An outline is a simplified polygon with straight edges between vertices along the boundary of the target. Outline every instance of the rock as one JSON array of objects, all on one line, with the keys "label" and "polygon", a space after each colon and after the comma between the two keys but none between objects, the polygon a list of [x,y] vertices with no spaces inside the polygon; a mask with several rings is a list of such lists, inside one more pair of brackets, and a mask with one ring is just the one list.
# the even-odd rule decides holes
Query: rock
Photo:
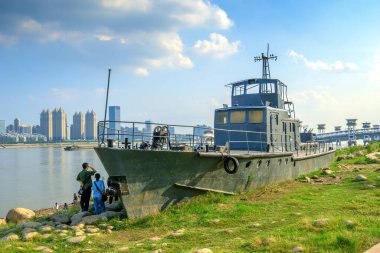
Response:
[{"label": "rock", "polygon": [[47,234],[43,234],[41,237],[41,238],[46,239],[51,237],[53,235],[49,233]]},{"label": "rock", "polygon": [[123,208],[123,206],[121,202],[119,201],[115,201],[110,204],[106,203],[105,204],[106,211],[114,211],[118,212],[122,210]]},{"label": "rock", "polygon": [[89,233],[86,235],[91,236],[98,236],[101,234],[99,233]]},{"label": "rock", "polygon": [[349,228],[350,228],[354,227],[354,223],[350,220],[346,220],[344,221],[344,225],[345,225]]},{"label": "rock", "polygon": [[201,248],[203,249],[199,249],[195,251],[193,252],[195,253],[212,253],[214,252],[210,249],[206,248]]},{"label": "rock", "polygon": [[77,237],[68,238],[66,241],[66,242],[71,243],[79,243],[85,240],[86,237],[84,236],[79,236]]},{"label": "rock", "polygon": [[31,210],[24,208],[14,208],[10,210],[9,210],[6,217],[6,221],[9,222],[19,223],[24,222],[31,219],[35,217],[35,212]]},{"label": "rock", "polygon": [[304,250],[304,248],[300,246],[297,246],[293,248],[292,251],[293,252],[303,252]]},{"label": "rock", "polygon": [[84,224],[82,223],[79,224],[74,226],[71,226],[71,230],[72,229],[77,231],[80,230],[84,228]]},{"label": "rock", "polygon": [[313,179],[318,179],[320,178],[316,175],[314,175],[310,178]]},{"label": "rock", "polygon": [[49,232],[53,230],[53,227],[48,225],[43,225],[45,226],[42,226],[38,229],[42,232]]},{"label": "rock", "polygon": [[367,180],[367,177],[361,174],[360,174],[355,177],[355,181],[363,181]]},{"label": "rock", "polygon": [[329,221],[330,220],[326,218],[322,218],[324,219],[314,220],[312,223],[312,225],[319,227],[321,227],[326,226]]},{"label": "rock", "polygon": [[98,226],[102,228],[106,228],[110,225],[106,223],[102,223],[98,225]]},{"label": "rock", "polygon": [[34,238],[39,236],[40,235],[39,233],[35,231],[30,231],[32,232],[24,233],[23,234],[23,238],[26,240],[30,240]]},{"label": "rock", "polygon": [[87,216],[82,218],[82,222],[85,224],[92,224],[100,220],[107,220],[107,218],[103,216],[97,215],[89,215],[91,216]]},{"label": "rock", "polygon": [[304,182],[310,183],[311,181],[311,179],[309,177],[305,176],[304,178]]},{"label": "rock", "polygon": [[0,239],[1,241],[14,240],[19,240],[19,236],[17,234],[13,233],[10,233]]},{"label": "rock", "polygon": [[169,235],[172,237],[179,237],[183,235],[185,231],[185,229],[181,229],[174,231]]},{"label": "rock", "polygon": [[153,241],[157,241],[161,240],[161,238],[157,236],[153,237],[152,236],[149,240]]},{"label": "rock", "polygon": [[108,227],[107,225],[107,229],[111,230],[115,227],[109,225]]},{"label": "rock", "polygon": [[42,251],[48,253],[54,252],[53,251],[53,250],[45,246],[39,246],[33,249],[37,251]]},{"label": "rock", "polygon": [[25,228],[37,228],[43,225],[41,224],[43,223],[37,222],[28,222],[20,224]]},{"label": "rock", "polygon": [[85,235],[85,232],[83,231],[76,231],[75,234],[77,236],[81,236]]},{"label": "rock", "polygon": [[336,161],[341,161],[345,158],[342,156],[338,156],[336,159]]},{"label": "rock", "polygon": [[332,170],[328,169],[325,170],[324,169],[322,173],[325,175],[330,175],[334,172]]},{"label": "rock", "polygon": [[160,244],[163,246],[161,247],[165,247],[169,244],[165,243]]},{"label": "rock", "polygon": [[361,170],[359,168],[355,168],[351,171],[355,172],[359,172]]},{"label": "rock", "polygon": [[251,227],[257,227],[255,228],[259,227],[263,226],[259,223],[254,223],[249,226]]},{"label": "rock", "polygon": [[275,239],[272,237],[268,237],[270,238],[266,238],[262,240],[262,244],[266,246],[275,242]]},{"label": "rock", "polygon": [[95,233],[99,232],[99,229],[94,227],[92,228],[93,227],[90,227],[86,228],[85,232],[88,233]]},{"label": "rock", "polygon": [[151,253],[160,253],[164,252],[160,249],[155,250],[151,251]]},{"label": "rock", "polygon": [[107,211],[105,212],[100,214],[99,216],[109,218],[119,217],[123,214],[122,213],[113,211]]},{"label": "rock", "polygon": [[71,226],[76,225],[77,225],[81,222],[82,218],[87,216],[92,215],[89,212],[85,211],[86,212],[81,212],[76,214],[72,216],[70,220],[71,220]]},{"label": "rock", "polygon": [[0,220],[0,225],[2,225],[6,224],[6,219],[2,218]]},{"label": "rock", "polygon": [[118,248],[118,251],[124,252],[129,250],[129,247],[125,246],[124,247]]},{"label": "rock", "polygon": [[344,157],[346,158],[344,159],[351,159],[355,157],[352,155],[348,155]]},{"label": "rock", "polygon": [[365,154],[366,153],[362,150],[358,151],[353,154],[356,156],[364,156]]},{"label": "rock", "polygon": [[369,184],[368,183],[367,188],[376,188],[376,185]]},{"label": "rock", "polygon": [[53,215],[55,216],[51,217],[51,221],[56,222],[62,223],[64,224],[68,224],[70,221],[70,217],[64,214],[56,214],[58,215]]},{"label": "rock", "polygon": [[112,232],[112,230],[110,229],[106,229],[106,233],[109,234],[113,233]]}]

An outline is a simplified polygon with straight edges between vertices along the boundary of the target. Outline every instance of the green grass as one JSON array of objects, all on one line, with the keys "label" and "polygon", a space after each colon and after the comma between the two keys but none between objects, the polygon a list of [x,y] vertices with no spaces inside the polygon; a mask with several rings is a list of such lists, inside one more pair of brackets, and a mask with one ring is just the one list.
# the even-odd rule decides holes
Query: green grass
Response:
[{"label": "green grass", "polygon": [[[83,252],[87,249],[93,249],[89,252],[118,252],[119,247],[128,246],[130,252],[149,252],[156,249],[161,249],[165,252],[193,252],[198,248],[209,248],[216,252],[290,252],[294,246],[302,246],[306,252],[362,252],[380,241],[380,228],[379,224],[380,210],[379,206],[380,200],[380,173],[368,168],[363,168],[360,172],[346,171],[340,171],[337,167],[339,163],[335,162],[330,167],[338,178],[342,176],[343,180],[336,184],[308,184],[296,180],[268,186],[235,196],[227,196],[219,194],[207,194],[193,199],[176,206],[171,207],[158,215],[132,220],[124,220],[114,219],[107,222],[116,228],[112,234],[103,234],[98,237],[89,237],[83,242],[77,245],[71,245],[56,236],[46,240],[39,239],[29,242],[0,242],[0,252],[28,252],[38,246],[44,245],[58,252]],[[352,180],[358,174],[367,175],[369,183],[376,184],[377,188],[370,188],[365,184]],[[168,237],[169,232],[182,228],[186,229],[184,235],[180,237]],[[323,226],[314,226],[312,221],[324,218],[330,220]],[[321,178],[329,176],[323,176],[320,170],[307,175],[311,177],[315,175]],[[158,241],[152,241],[148,239],[155,236],[163,238]],[[269,244],[262,243],[267,238],[272,238]],[[350,148],[349,152],[357,152],[357,148]],[[344,224],[345,220],[350,220],[353,224]],[[0,231],[0,237],[5,234]],[[258,227],[255,223],[262,224]]]}]

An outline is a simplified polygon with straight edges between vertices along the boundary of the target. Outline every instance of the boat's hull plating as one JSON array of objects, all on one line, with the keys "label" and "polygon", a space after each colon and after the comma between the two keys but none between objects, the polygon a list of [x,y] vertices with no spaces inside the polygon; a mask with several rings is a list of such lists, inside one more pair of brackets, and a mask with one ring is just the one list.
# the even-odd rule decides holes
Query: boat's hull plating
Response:
[{"label": "boat's hull plating", "polygon": [[229,174],[224,170],[222,156],[205,153],[201,154],[194,152],[156,151],[101,148],[94,148],[110,177],[117,179],[121,184],[123,203],[130,218],[143,216],[157,213],[170,205],[175,204],[185,199],[211,191],[220,192],[231,194],[274,183],[296,178],[300,175],[305,174],[326,166],[333,160],[334,155],[332,151],[308,157],[294,158],[291,153],[273,154],[274,153],[243,156],[238,157],[239,167],[236,174]]}]

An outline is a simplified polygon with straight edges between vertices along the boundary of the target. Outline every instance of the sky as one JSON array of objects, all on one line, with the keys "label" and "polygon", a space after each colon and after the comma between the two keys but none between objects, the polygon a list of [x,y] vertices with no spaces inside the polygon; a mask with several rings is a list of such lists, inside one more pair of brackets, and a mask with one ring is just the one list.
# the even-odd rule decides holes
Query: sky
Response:
[{"label": "sky", "polygon": [[39,115],[42,110],[62,107],[66,111],[70,125],[74,112],[94,109],[99,119],[103,118],[108,74],[108,69],[112,69],[111,76],[109,105],[121,105],[121,119],[132,121],[143,121],[149,119],[155,122],[192,125],[199,124],[213,125],[214,110],[224,104],[230,104],[230,91],[225,84],[248,78],[261,77],[261,65],[252,60],[265,51],[268,42],[272,53],[278,56],[277,61],[270,62],[271,77],[279,79],[287,85],[289,99],[295,103],[296,117],[303,121],[303,125],[316,129],[316,124],[325,123],[329,132],[337,125],[344,126],[346,118],[357,118],[360,124],[367,121],[373,124],[380,124],[380,35],[380,0],[230,0],[80,0],[1,0],[0,6],[0,118],[10,125],[17,116],[23,124],[39,124]]}]

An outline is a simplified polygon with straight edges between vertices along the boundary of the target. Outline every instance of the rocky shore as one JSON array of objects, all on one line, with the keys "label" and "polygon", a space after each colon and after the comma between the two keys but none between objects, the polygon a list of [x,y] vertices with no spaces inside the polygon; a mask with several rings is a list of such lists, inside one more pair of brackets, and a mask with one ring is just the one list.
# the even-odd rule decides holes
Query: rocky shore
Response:
[{"label": "rocky shore", "polygon": [[[93,205],[90,205],[90,210],[85,212],[72,212],[79,207],[75,206],[70,206],[68,210],[55,210],[51,208],[34,211],[24,208],[14,208],[9,211],[5,219],[0,219],[0,226],[4,227],[0,231],[4,235],[0,240],[3,241],[9,241],[21,240],[28,241],[34,238],[42,238],[46,239],[55,236],[61,237],[69,243],[78,243],[82,241],[88,236],[95,236],[104,233],[111,234],[114,226],[107,224],[107,220],[117,217],[120,218],[126,218],[126,214],[120,201],[116,201],[111,204],[106,203],[106,212],[94,216],[94,210]],[[45,252],[52,252],[52,249],[40,248]]]}]

